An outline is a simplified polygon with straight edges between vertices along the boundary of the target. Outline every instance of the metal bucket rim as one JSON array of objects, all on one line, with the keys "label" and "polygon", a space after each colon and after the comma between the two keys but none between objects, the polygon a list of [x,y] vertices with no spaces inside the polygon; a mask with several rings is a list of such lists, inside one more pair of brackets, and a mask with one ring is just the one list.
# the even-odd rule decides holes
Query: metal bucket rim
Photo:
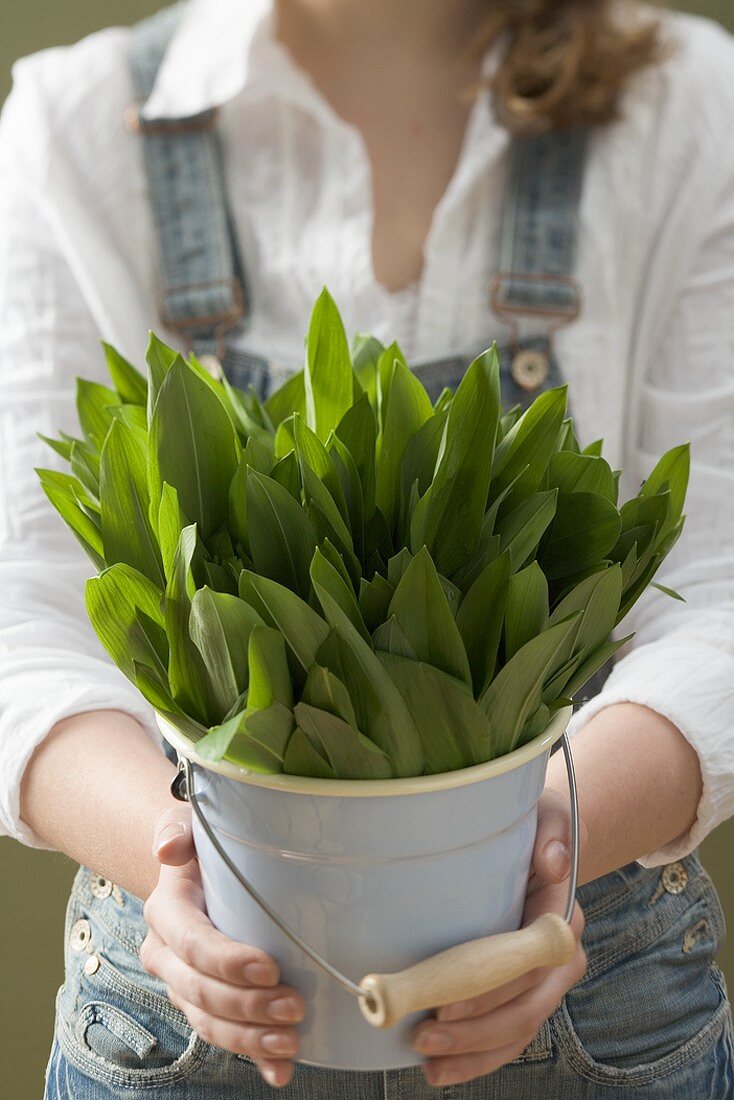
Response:
[{"label": "metal bucket rim", "polygon": [[559,710],[544,731],[532,740],[509,753],[484,763],[449,772],[418,776],[370,780],[351,780],[304,777],[280,773],[268,774],[256,773],[227,761],[214,762],[200,757],[196,752],[195,744],[182,734],[161,714],[156,713],[158,726],[165,739],[179,754],[206,771],[212,772],[238,782],[293,794],[333,797],[382,797],[421,794],[477,783],[522,767],[551,748],[560,739],[567,728],[573,707],[569,706]]}]

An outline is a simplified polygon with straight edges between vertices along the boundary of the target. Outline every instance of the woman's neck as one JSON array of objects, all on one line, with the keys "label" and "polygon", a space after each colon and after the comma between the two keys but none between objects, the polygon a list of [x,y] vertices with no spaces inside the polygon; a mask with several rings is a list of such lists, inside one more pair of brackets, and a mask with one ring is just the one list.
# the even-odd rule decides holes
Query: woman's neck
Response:
[{"label": "woman's neck", "polygon": [[490,0],[367,0],[275,0],[275,16],[276,32],[279,38],[301,41],[308,49],[348,49],[356,47],[366,52],[385,49],[397,53],[405,60],[425,60],[453,63],[466,53],[487,15]]}]

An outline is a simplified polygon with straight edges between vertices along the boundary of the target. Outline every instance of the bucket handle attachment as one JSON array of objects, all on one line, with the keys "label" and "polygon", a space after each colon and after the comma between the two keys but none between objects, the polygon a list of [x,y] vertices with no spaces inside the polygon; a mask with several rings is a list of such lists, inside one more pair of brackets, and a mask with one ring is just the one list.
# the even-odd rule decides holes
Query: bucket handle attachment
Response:
[{"label": "bucket handle attachment", "polygon": [[182,801],[188,801],[210,843],[239,883],[288,938],[342,987],[358,998],[363,1016],[375,1028],[390,1028],[408,1014],[478,997],[515,979],[535,968],[562,966],[571,961],[576,949],[576,939],[570,925],[574,909],[579,866],[579,821],[577,788],[568,735],[564,732],[560,741],[568,773],[571,811],[572,863],[566,912],[563,918],[557,914],[544,914],[527,927],[511,932],[492,935],[454,946],[401,971],[385,974],[369,974],[356,984],[330,964],[280,917],[242,874],[223,848],[206,818],[194,790],[193,765],[186,757],[179,757],[179,770],[171,785],[172,795]]}]

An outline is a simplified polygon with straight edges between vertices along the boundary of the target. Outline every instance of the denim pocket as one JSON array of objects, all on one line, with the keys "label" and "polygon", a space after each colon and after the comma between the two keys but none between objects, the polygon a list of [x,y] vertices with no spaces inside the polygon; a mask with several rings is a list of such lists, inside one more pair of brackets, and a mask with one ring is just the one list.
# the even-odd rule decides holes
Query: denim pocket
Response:
[{"label": "denim pocket", "polygon": [[[64,1057],[76,1071],[109,1088],[139,1089],[158,1088],[190,1077],[212,1049],[193,1032],[185,1017],[167,998],[163,985],[143,972],[135,946],[146,932],[139,913],[127,894],[119,903],[113,896],[95,897],[89,892],[89,872],[83,870],[77,878],[68,911],[66,927],[66,979],[57,999],[57,1039]],[[117,921],[124,936],[111,932]]]},{"label": "denim pocket", "polygon": [[695,859],[674,866],[685,868],[685,886],[672,893],[658,887],[665,869],[639,877],[630,890],[625,905],[616,905],[589,923],[587,947],[590,963],[588,975],[568,994],[555,1022],[560,1045],[577,1072],[596,1083],[635,1086],[648,1085],[686,1068],[710,1052],[725,1030],[731,1016],[722,975],[713,961],[723,936],[723,915],[713,884]]}]

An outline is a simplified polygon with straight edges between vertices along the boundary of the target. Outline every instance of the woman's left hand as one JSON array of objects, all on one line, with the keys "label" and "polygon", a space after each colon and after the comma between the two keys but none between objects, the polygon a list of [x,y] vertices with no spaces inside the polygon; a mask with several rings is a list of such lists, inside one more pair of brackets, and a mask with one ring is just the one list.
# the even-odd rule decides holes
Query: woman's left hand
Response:
[{"label": "woman's left hand", "polygon": [[[519,1056],[532,1040],[544,1022],[558,1007],[566,993],[586,972],[586,956],[580,942],[584,921],[580,906],[576,904],[572,925],[577,941],[577,950],[571,962],[564,967],[531,971],[514,981],[472,1001],[448,1005],[437,1010],[436,1018],[420,1022],[413,1035],[414,1048],[429,1059],[423,1067],[428,1084],[439,1086],[461,1083],[493,1072]],[[568,803],[560,794],[547,789],[540,800],[538,826],[523,921],[525,926],[545,912],[565,914],[570,863],[570,817]]]}]

